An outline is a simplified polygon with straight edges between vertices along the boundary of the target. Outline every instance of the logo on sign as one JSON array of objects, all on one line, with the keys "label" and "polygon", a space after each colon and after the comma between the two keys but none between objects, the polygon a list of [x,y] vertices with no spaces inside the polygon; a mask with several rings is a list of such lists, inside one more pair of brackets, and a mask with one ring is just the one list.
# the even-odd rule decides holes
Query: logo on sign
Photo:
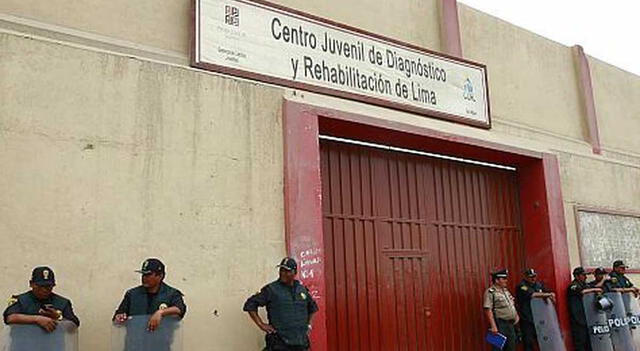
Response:
[{"label": "logo on sign", "polygon": [[229,25],[235,26],[239,26],[240,20],[240,15],[239,8],[233,6],[227,5],[225,5],[225,23]]},{"label": "logo on sign", "polygon": [[475,102],[476,101],[475,96],[473,84],[469,78],[467,78],[464,84],[463,89],[463,98],[466,100]]}]

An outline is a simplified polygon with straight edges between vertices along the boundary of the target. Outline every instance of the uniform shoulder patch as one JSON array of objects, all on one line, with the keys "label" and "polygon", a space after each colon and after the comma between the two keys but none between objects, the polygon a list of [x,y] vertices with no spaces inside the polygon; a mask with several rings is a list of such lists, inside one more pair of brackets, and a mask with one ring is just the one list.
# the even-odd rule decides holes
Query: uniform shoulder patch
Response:
[{"label": "uniform shoulder patch", "polygon": [[526,285],[522,285],[521,288],[521,290],[526,291],[528,290],[528,287]]},{"label": "uniform shoulder patch", "polygon": [[613,284],[614,282],[614,284],[618,282],[618,278],[614,277],[610,277],[612,278],[610,279]]},{"label": "uniform shoulder patch", "polygon": [[495,288],[492,287],[487,290],[491,293],[494,293],[496,291]]},{"label": "uniform shoulder patch", "polygon": [[570,289],[575,290],[579,289],[578,288],[578,285],[574,284],[573,283],[570,287]]},{"label": "uniform shoulder patch", "polygon": [[7,305],[10,306],[11,306],[18,302],[18,300],[17,296],[13,295],[7,299]]}]

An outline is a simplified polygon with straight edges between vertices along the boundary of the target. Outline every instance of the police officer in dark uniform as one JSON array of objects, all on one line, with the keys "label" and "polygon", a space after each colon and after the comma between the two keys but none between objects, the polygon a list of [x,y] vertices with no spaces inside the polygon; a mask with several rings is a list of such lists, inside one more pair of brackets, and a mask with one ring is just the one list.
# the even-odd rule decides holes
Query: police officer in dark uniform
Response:
[{"label": "police officer in dark uniform", "polygon": [[613,264],[613,271],[609,274],[612,285],[613,288],[622,293],[632,292],[636,297],[639,295],[640,291],[625,275],[625,272],[628,267],[624,263],[622,260],[616,260]]},{"label": "police officer in dark uniform", "polygon": [[[499,333],[504,335],[507,339],[502,351],[516,351],[516,335],[515,326],[519,321],[519,317],[515,305],[515,300],[508,290],[508,272],[505,268],[492,273],[492,285],[485,291],[483,301],[483,306],[488,323],[489,321],[490,331],[495,334]],[[500,349],[494,346],[494,350],[500,350]]]},{"label": "police officer in dark uniform", "polygon": [[[258,327],[266,333],[266,351],[301,351],[308,350],[310,346],[308,335],[311,328],[312,315],[318,310],[318,306],[305,286],[295,279],[297,272],[297,264],[294,259],[288,257],[283,259],[279,265],[279,279],[263,287],[260,292],[252,296],[245,302],[243,310],[247,312]],[[266,306],[269,324],[264,323],[257,312],[258,308]]]},{"label": "police officer in dark uniform", "polygon": [[141,281],[141,285],[126,291],[124,297],[114,315],[113,320],[117,323],[122,324],[126,322],[129,316],[142,315],[151,315],[148,324],[148,329],[152,331],[156,330],[164,317],[171,316],[182,318],[186,313],[187,307],[183,299],[183,294],[178,290],[164,283],[164,279],[166,275],[165,266],[158,258],[149,258],[143,262],[141,269],[135,272],[142,274]]},{"label": "police officer in dark uniform", "polygon": [[583,302],[583,295],[589,293],[601,293],[603,289],[590,287],[587,283],[587,271],[582,267],[576,267],[573,271],[574,280],[572,281],[567,290],[568,298],[568,304],[570,315],[571,328],[575,349],[577,351],[590,351],[592,350]]},{"label": "police officer in dark uniform", "polygon": [[80,326],[80,322],[73,310],[72,305],[70,300],[52,292],[56,284],[54,272],[51,268],[44,266],[33,268],[30,284],[31,290],[19,295],[13,295],[8,302],[9,306],[5,310],[3,315],[5,324],[36,324],[48,332],[52,332],[56,328],[58,321],[65,320],[73,322],[76,326]]},{"label": "police officer in dark uniform", "polygon": [[537,345],[537,338],[533,316],[531,306],[531,298],[547,298],[555,302],[555,294],[546,289],[542,282],[537,280],[537,273],[534,269],[530,268],[523,271],[523,280],[516,286],[516,299],[518,303],[518,311],[520,315],[520,328],[522,333],[524,348],[525,351],[533,351],[535,345]]},{"label": "police officer in dark uniform", "polygon": [[598,288],[602,290],[597,292],[601,293],[605,293],[614,291],[615,284],[611,280],[607,275],[607,270],[603,267],[598,267],[593,272],[595,279],[588,283],[589,288]]}]

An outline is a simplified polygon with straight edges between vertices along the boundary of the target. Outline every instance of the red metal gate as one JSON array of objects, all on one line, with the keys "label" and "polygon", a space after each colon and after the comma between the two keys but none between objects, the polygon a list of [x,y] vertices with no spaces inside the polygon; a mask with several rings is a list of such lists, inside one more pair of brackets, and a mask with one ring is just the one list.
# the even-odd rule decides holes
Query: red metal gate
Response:
[{"label": "red metal gate", "polygon": [[523,266],[523,248],[519,217],[516,172],[431,158],[331,141],[321,140],[321,170],[323,190],[323,225],[324,229],[328,348],[333,351],[408,350],[483,350],[486,325],[483,319],[481,296],[489,281],[488,272],[495,267],[506,266],[514,273],[511,283],[513,288]]}]

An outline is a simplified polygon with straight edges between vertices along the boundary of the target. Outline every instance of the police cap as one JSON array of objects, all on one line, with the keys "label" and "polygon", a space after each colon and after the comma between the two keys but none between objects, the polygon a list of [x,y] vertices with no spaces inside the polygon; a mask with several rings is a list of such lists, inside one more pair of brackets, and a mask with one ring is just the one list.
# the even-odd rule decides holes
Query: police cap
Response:
[{"label": "police cap", "polygon": [[494,271],[491,275],[493,279],[504,278],[508,278],[508,270],[506,269],[501,269]]},{"label": "police cap", "polygon": [[44,266],[40,266],[33,269],[30,282],[35,284],[39,286],[51,286],[55,285],[55,276],[53,271],[51,268]]},{"label": "police cap", "polygon": [[159,259],[155,258],[147,258],[142,264],[142,266],[140,270],[136,270],[137,273],[145,274],[156,273],[160,273],[164,274],[165,272],[165,266]]},{"label": "police cap", "polygon": [[624,268],[628,268],[628,266],[624,264],[625,263],[621,260],[616,260],[613,264],[613,268],[624,267]]},{"label": "police cap", "polygon": [[581,266],[577,267],[573,270],[573,275],[575,276],[583,274],[590,274]]},{"label": "police cap", "polygon": [[608,273],[606,269],[603,267],[598,267],[594,270],[593,274],[606,274]]},{"label": "police cap", "polygon": [[276,267],[284,269],[289,271],[293,271],[296,272],[297,270],[297,265],[296,261],[292,258],[288,257],[286,257],[281,260],[280,264],[276,266]]}]

